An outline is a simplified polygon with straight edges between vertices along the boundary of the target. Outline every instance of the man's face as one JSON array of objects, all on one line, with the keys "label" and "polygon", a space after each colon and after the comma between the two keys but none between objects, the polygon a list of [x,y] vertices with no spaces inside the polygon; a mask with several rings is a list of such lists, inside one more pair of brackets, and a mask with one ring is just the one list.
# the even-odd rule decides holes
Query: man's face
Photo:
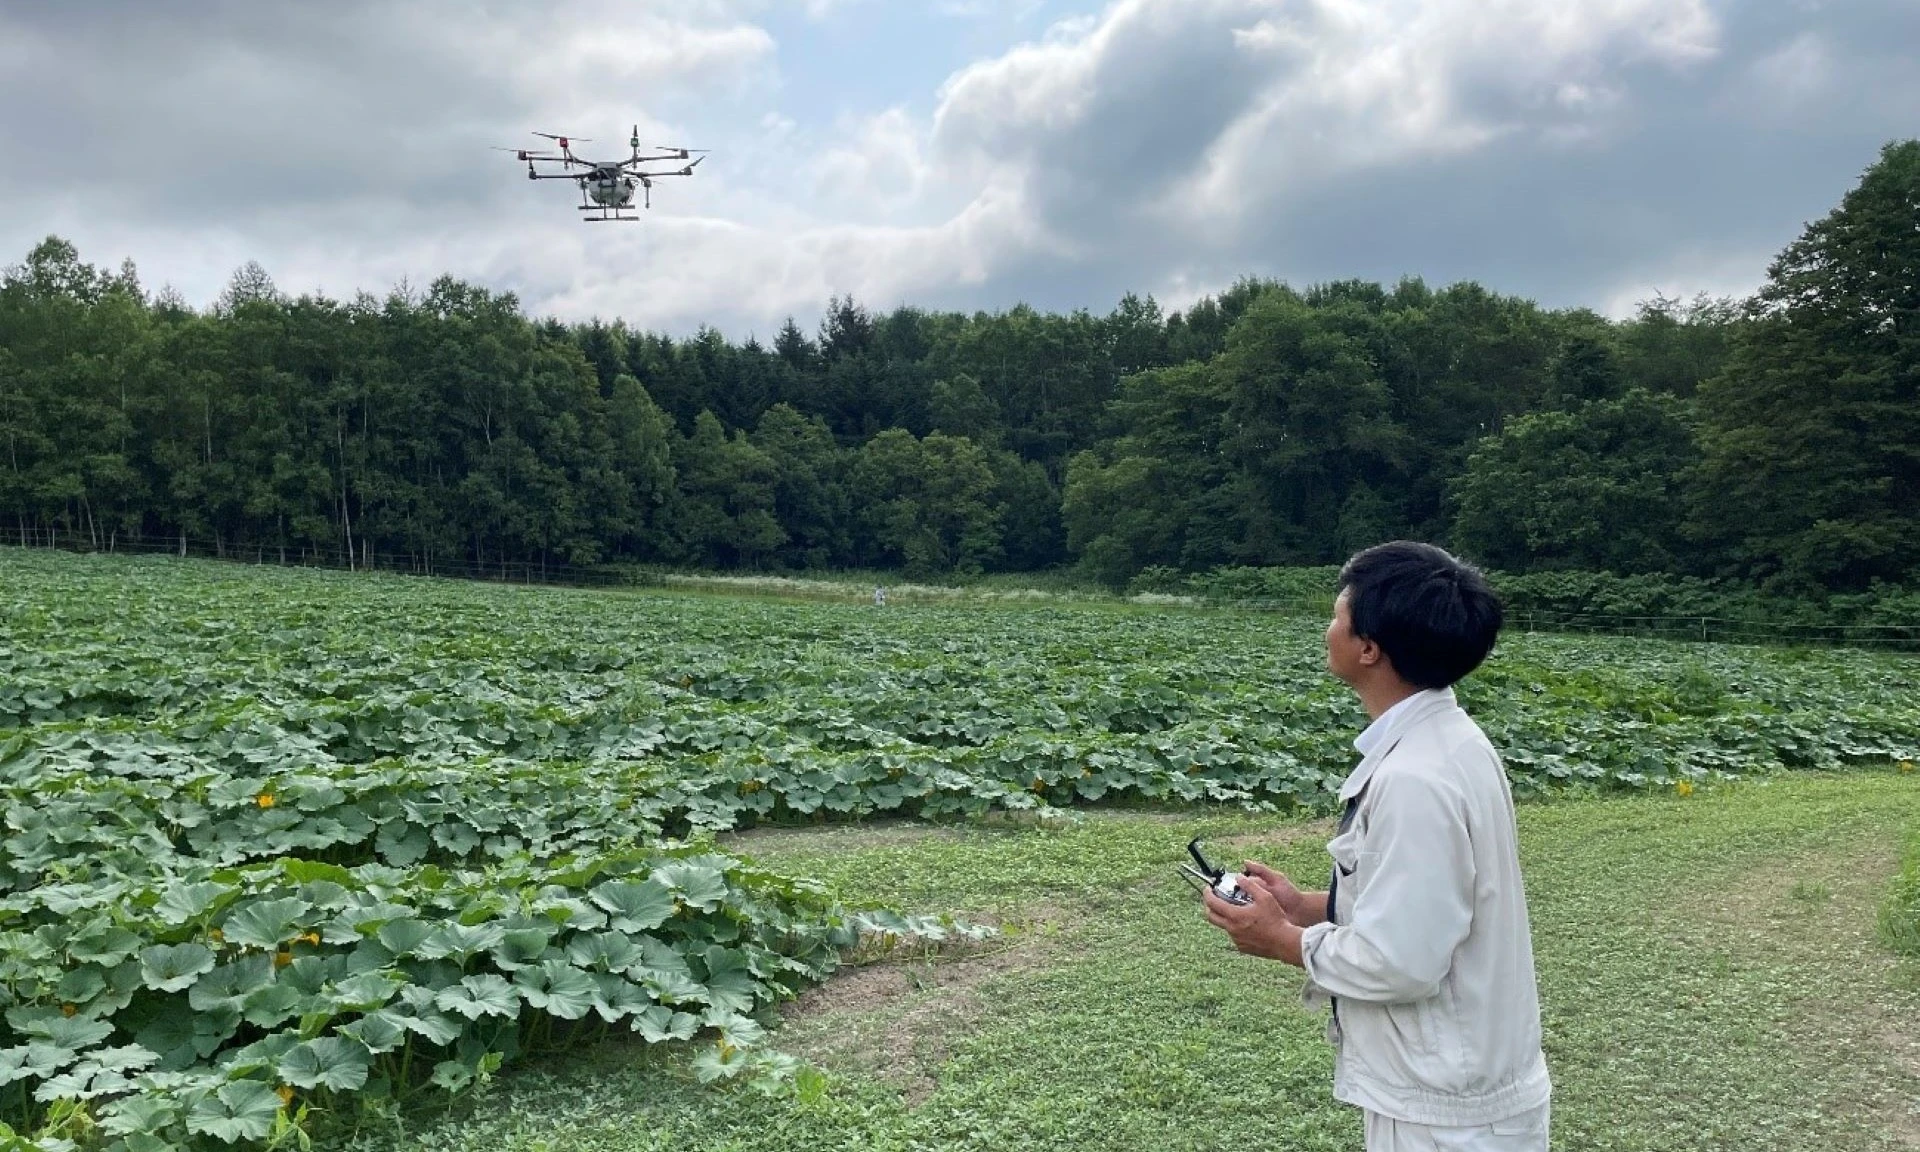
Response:
[{"label": "man's face", "polygon": [[1332,619],[1326,632],[1327,662],[1330,673],[1350,686],[1363,669],[1362,656],[1369,642],[1356,637],[1352,631],[1349,589],[1343,589],[1336,598]]}]

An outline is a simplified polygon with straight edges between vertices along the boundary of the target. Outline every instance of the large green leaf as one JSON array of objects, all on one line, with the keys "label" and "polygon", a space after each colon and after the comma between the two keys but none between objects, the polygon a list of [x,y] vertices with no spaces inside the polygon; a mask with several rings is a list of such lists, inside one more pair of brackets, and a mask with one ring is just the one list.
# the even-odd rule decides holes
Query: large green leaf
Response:
[{"label": "large green leaf", "polygon": [[657,869],[652,878],[662,882],[675,896],[692,906],[707,912],[717,908],[727,895],[728,887],[723,869],[709,858],[671,861]]},{"label": "large green leaf", "polygon": [[631,1027],[650,1043],[669,1041],[681,1041],[691,1038],[699,1029],[699,1018],[693,1014],[677,1011],[664,1005],[657,1004],[632,1015]]},{"label": "large green leaf", "polygon": [[256,953],[216,967],[199,977],[189,990],[189,1004],[198,1012],[225,1008],[237,1012],[243,1009],[247,997],[254,992],[271,984],[273,980],[272,957],[263,953]]},{"label": "large green leaf", "polygon": [[188,944],[151,946],[140,951],[140,975],[146,987],[159,991],[170,992],[181,991],[191,986],[201,974],[211,971],[215,965],[217,955],[210,949],[196,942]]},{"label": "large green leaf", "polygon": [[363,1045],[373,1054],[383,1053],[400,1047],[405,1041],[406,1026],[404,1017],[394,1012],[382,1010],[367,1015],[341,1028],[341,1034],[350,1037]]},{"label": "large green leaf", "polygon": [[643,932],[659,927],[671,918],[675,910],[675,897],[667,884],[655,877],[649,877],[646,881],[639,883],[620,881],[605,882],[590,889],[589,895],[593,902],[611,915],[610,927],[615,931],[628,933]]},{"label": "large green leaf", "polygon": [[627,975],[647,988],[654,997],[669,1004],[675,1004],[704,996],[704,986],[695,979],[686,957],[666,943],[650,936],[642,939],[643,961],[627,969]]},{"label": "large green leaf", "polygon": [[711,945],[700,957],[705,969],[703,996],[712,1007],[736,1013],[746,1013],[752,1009],[759,995],[759,987],[749,970],[746,957],[740,951]]},{"label": "large green leaf", "polygon": [[99,964],[104,967],[112,967],[136,954],[144,942],[138,935],[128,930],[116,927],[96,927],[74,937],[68,944],[69,956],[76,961]]},{"label": "large green leaf", "polygon": [[431,989],[412,984],[403,989],[401,995],[405,1007],[388,1010],[404,1027],[438,1045],[449,1045],[462,1034],[463,1027],[460,1021],[443,1013],[434,1006],[435,992]]},{"label": "large green leaf", "polygon": [[251,903],[229,914],[221,927],[227,942],[258,948],[273,949],[302,932],[302,919],[312,911],[312,906],[304,900],[293,896]]},{"label": "large green leaf", "polygon": [[325,1003],[317,995],[305,993],[288,983],[275,983],[248,994],[241,1005],[242,1019],[260,1028],[271,1028],[321,1006]]},{"label": "large green leaf", "polygon": [[94,1050],[69,1069],[42,1082],[34,1091],[35,1099],[45,1102],[61,1099],[88,1100],[104,1095],[123,1093],[132,1086],[127,1074],[150,1066],[159,1060],[159,1055],[137,1044],[114,1048]]},{"label": "large green leaf", "polygon": [[105,1021],[89,1019],[77,1016],[69,1017],[56,1013],[20,1023],[19,1030],[26,1035],[36,1037],[62,1048],[82,1049],[98,1043],[112,1034],[112,1025]]},{"label": "large green leaf", "polygon": [[258,1081],[245,1080],[229,1083],[200,1097],[188,1108],[185,1119],[189,1131],[213,1136],[228,1143],[263,1140],[269,1133],[282,1101],[271,1086]]},{"label": "large green leaf", "polygon": [[324,990],[328,1006],[335,1012],[368,1012],[385,1006],[407,982],[405,975],[397,971],[381,970],[355,974]]},{"label": "large green leaf", "polygon": [[157,1135],[178,1121],[181,1115],[179,1106],[173,1099],[155,1094],[137,1094],[113,1101],[103,1107],[101,1125],[107,1133],[123,1137],[136,1134]]},{"label": "large green leaf", "polygon": [[504,929],[500,942],[493,947],[491,956],[495,964],[504,970],[510,971],[541,960],[555,934],[553,926],[542,925]]},{"label": "large green leaf", "polygon": [[240,1015],[237,1006],[192,1011],[174,1001],[133,1033],[137,1043],[161,1055],[160,1068],[177,1071],[188,1067],[210,1055],[238,1030]]},{"label": "large green leaf", "polygon": [[382,826],[376,839],[376,847],[383,859],[393,865],[404,866],[416,863],[425,857],[432,846],[432,839],[427,829],[400,821],[395,821]]},{"label": "large green leaf", "polygon": [[302,1088],[324,1087],[336,1091],[350,1091],[365,1085],[372,1062],[372,1056],[367,1046],[354,1039],[339,1037],[322,1037],[300,1044],[282,1057],[277,1067],[280,1078],[288,1084]]},{"label": "large green leaf", "polygon": [[216,909],[224,903],[222,898],[238,892],[228,885],[210,882],[181,883],[169,884],[162,892],[154,910],[162,916],[162,923],[168,926],[186,925]]},{"label": "large green leaf", "polygon": [[418,919],[402,919],[389,922],[380,928],[375,938],[394,955],[400,957],[416,955],[419,948],[433,933],[433,927]]},{"label": "large green leaf", "polygon": [[577,934],[568,944],[566,950],[568,959],[579,967],[609,972],[621,972],[643,961],[644,955],[642,947],[633,937],[618,931]]},{"label": "large green leaf", "polygon": [[518,1015],[521,998],[512,984],[497,974],[480,974],[466,977],[457,985],[443,989],[435,996],[434,1005],[440,1010],[457,1014],[469,1020],[476,1020],[488,1015],[512,1018]]},{"label": "large green leaf", "polygon": [[414,948],[413,954],[425,959],[451,959],[463,963],[477,953],[489,950],[503,942],[504,932],[499,925],[490,923],[468,926],[455,923],[442,923],[434,928],[430,935]]},{"label": "large green leaf", "polygon": [[40,1079],[51,1075],[73,1064],[79,1057],[73,1049],[42,1041],[14,1047],[0,1052],[0,1086],[24,1079]]},{"label": "large green leaf", "polygon": [[593,1009],[605,1020],[610,1023],[645,1011],[654,1005],[654,999],[644,986],[635,983],[616,973],[595,972],[591,974],[597,988]]},{"label": "large green leaf", "polygon": [[549,960],[536,967],[522,968],[515,973],[514,984],[520,989],[520,994],[531,1007],[562,1019],[579,1019],[592,1010],[598,989],[590,974],[563,962]]}]

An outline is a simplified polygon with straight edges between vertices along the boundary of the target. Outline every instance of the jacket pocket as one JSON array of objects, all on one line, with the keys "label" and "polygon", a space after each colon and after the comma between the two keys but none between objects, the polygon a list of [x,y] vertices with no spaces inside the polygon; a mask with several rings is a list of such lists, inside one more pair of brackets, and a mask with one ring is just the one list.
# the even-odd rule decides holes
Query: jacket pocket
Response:
[{"label": "jacket pocket", "polygon": [[1434,1034],[1425,1002],[1383,1004],[1342,1001],[1343,1053],[1374,1080],[1397,1089],[1445,1090],[1450,1079],[1434,1051]]},{"label": "jacket pocket", "polygon": [[1398,1042],[1398,1046],[1409,1058],[1408,1063],[1419,1067],[1430,1077],[1435,1068],[1433,1059],[1436,1055],[1435,1034],[1431,999],[1413,1002],[1391,1003],[1384,1006],[1387,1021]]},{"label": "jacket pocket", "polygon": [[1358,830],[1350,830],[1340,834],[1329,841],[1327,847],[1334,864],[1340,875],[1343,883],[1356,872],[1361,856],[1361,846]]}]

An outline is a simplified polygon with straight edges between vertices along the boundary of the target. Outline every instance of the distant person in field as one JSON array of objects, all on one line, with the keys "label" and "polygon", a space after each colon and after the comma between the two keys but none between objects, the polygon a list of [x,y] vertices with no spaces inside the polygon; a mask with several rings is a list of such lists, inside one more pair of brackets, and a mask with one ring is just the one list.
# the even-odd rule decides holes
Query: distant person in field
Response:
[{"label": "distant person in field", "polygon": [[1329,849],[1333,862],[1330,891],[1302,891],[1285,876],[1254,861],[1244,864],[1251,905],[1238,906],[1205,894],[1208,920],[1226,931],[1239,951],[1304,968],[1307,1006],[1330,1008],[1328,1034],[1336,1052],[1334,1098],[1362,1109],[1367,1151],[1542,1152],[1548,1147],[1551,1083],[1542,1050],[1537,988],[1510,788],[1500,758],[1480,728],[1458,705],[1451,686],[1483,663],[1504,618],[1499,601],[1480,572],[1432,545],[1396,541],[1362,551],[1344,565],[1326,642],[1329,671],[1352,688],[1373,721],[1354,742],[1361,758],[1339,791],[1345,809]]},{"label": "distant person in field", "polygon": [[876,586],[873,595],[873,601],[876,606],[884,607],[887,603],[887,593],[884,586]]}]

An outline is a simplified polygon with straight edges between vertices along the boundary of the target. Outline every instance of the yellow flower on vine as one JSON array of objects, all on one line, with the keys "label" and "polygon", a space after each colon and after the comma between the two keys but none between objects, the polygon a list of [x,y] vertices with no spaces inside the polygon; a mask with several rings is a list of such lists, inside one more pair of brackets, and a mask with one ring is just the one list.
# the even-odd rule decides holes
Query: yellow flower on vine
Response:
[{"label": "yellow flower on vine", "polygon": [[290,1086],[283,1084],[276,1088],[276,1094],[281,1101],[282,1108],[290,1106],[295,1094],[294,1089]]},{"label": "yellow flower on vine", "polygon": [[1915,771],[1915,763],[1911,760],[1903,760],[1899,762],[1899,771],[1903,773],[1911,773]]},{"label": "yellow flower on vine", "polygon": [[1687,780],[1682,780],[1676,783],[1676,791],[1678,795],[1684,798],[1690,796],[1694,790],[1691,782]]},{"label": "yellow flower on vine", "polygon": [[269,809],[275,806],[276,800],[275,796],[270,792],[262,792],[256,798],[256,802],[259,808],[264,809]]}]

